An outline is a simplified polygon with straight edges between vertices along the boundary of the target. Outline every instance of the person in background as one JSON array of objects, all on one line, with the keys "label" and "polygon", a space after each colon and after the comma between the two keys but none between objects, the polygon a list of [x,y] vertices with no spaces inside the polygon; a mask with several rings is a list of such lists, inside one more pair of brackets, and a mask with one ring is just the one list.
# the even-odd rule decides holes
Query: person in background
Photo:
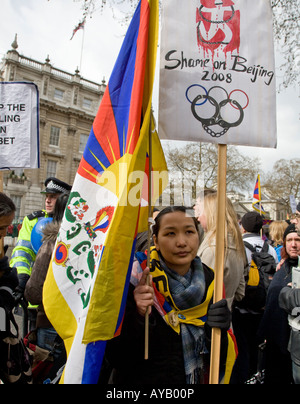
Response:
[{"label": "person in background", "polygon": [[[288,286],[284,287],[280,293],[279,298],[279,306],[288,314],[288,318],[289,324],[291,329],[289,342],[288,346],[288,350],[291,356],[292,364],[293,379],[295,384],[300,384],[300,325],[299,321],[300,309],[300,284],[292,288],[292,284],[288,284]],[[296,241],[299,246],[300,251],[300,236],[297,235]]]},{"label": "person in background", "polygon": [[[13,314],[13,310],[15,306],[14,291],[18,284],[18,278],[16,269],[9,266],[8,258],[4,254],[4,250],[1,248],[0,263],[0,351],[0,383],[9,384],[24,384],[31,383],[32,379],[31,374],[31,367],[29,355],[26,350],[19,350],[19,338],[18,334],[15,338],[10,338],[10,324],[14,322],[14,327],[17,327]],[[14,220],[16,208],[12,200],[3,193],[0,193],[0,242],[3,248],[3,240],[6,235],[7,229]],[[13,341],[12,345],[8,347],[8,341]],[[16,334],[17,329],[12,328],[13,333]],[[23,373],[21,376],[21,369]]]},{"label": "person in background", "polygon": [[298,231],[300,232],[300,201],[297,205],[296,210],[296,212],[290,215],[290,222],[291,224],[295,224]]},{"label": "person in background", "polygon": [[[230,310],[234,300],[239,301],[244,297],[245,287],[245,278],[247,267],[247,263],[244,246],[238,222],[238,219],[233,206],[229,198],[226,197],[225,244],[224,278],[225,296]],[[206,190],[202,196],[198,198],[194,210],[197,218],[205,232],[204,240],[201,243],[198,254],[202,262],[211,268],[215,268],[216,248],[216,239],[217,221],[216,219],[217,191]]]},{"label": "person in background", "polygon": [[[1,250],[0,255],[0,307],[5,308],[10,312],[11,312],[15,305],[15,300],[13,294],[13,292],[18,285],[18,280],[17,273],[16,269],[9,266],[8,258],[4,256],[4,252],[5,251]],[[11,224],[14,220],[16,208],[12,200],[7,196],[3,193],[0,193],[0,239],[1,247],[3,247],[3,240],[7,233],[7,229]]]},{"label": "person in background", "polygon": [[[293,278],[293,286],[290,282],[288,286],[284,287],[280,293],[279,298],[279,306],[288,313],[288,319],[291,330],[290,338],[289,342],[288,349],[291,355],[292,364],[293,378],[295,384],[300,384],[300,326],[298,317],[300,313],[300,283],[296,284]],[[297,235],[293,232],[289,237],[289,244],[292,246],[294,243],[294,249],[296,246],[298,257],[299,257],[300,251],[300,234],[298,226],[299,220],[297,220],[295,226],[295,230],[297,230]],[[298,263],[297,267],[299,268],[299,258],[298,259]],[[300,205],[299,208],[300,211]]]},{"label": "person in background", "polygon": [[293,382],[292,373],[292,366],[291,357],[288,348],[290,336],[290,329],[288,321],[288,315],[286,311],[279,306],[279,297],[282,291],[292,280],[292,268],[298,266],[298,256],[300,253],[300,240],[294,223],[287,227],[284,233],[283,240],[283,246],[281,255],[284,262],[280,269],[276,272],[270,285],[268,292],[266,305],[259,332],[259,336],[261,340],[266,340],[266,353],[265,384],[290,384]]},{"label": "person in background", "polygon": [[[239,353],[232,375],[231,384],[243,384],[257,372],[257,363],[259,342],[257,338],[257,334],[263,314],[267,291],[264,289],[260,292],[260,284],[257,289],[254,293],[246,287],[245,294],[245,298],[239,302],[236,301],[233,312],[233,328],[237,341]],[[260,234],[263,224],[263,218],[259,213],[253,211],[245,214],[241,220],[241,229],[243,240],[247,242],[259,252],[262,248],[267,242],[263,240]],[[252,259],[252,253],[249,248],[245,248],[247,259],[247,265],[250,274]],[[276,251],[268,244],[268,253],[274,257],[274,268],[278,261]],[[249,276],[247,273],[247,283]]]},{"label": "person in background", "polygon": [[13,251],[10,265],[18,269],[19,284],[16,295],[16,299],[19,300],[23,297],[26,285],[27,282],[31,274],[32,268],[36,258],[36,255],[31,244],[31,234],[34,227],[38,221],[46,217],[50,217],[54,210],[57,198],[63,193],[71,191],[71,186],[55,178],[51,177],[45,181],[45,188],[41,193],[45,195],[45,209],[43,210],[37,211],[24,218],[24,220],[21,228],[16,246]]},{"label": "person in background", "polygon": [[299,202],[296,208],[296,212],[295,213],[291,215],[290,219],[290,223],[295,224],[298,232],[300,232],[300,202]]},{"label": "person in background", "polygon": [[43,289],[52,255],[60,228],[61,223],[69,197],[69,193],[65,193],[58,196],[53,213],[53,221],[46,226],[43,232],[43,243],[38,252],[35,262],[33,266],[32,273],[26,285],[25,292],[25,298],[33,304],[38,305],[38,310],[36,326],[37,328],[37,345],[41,348],[51,351],[54,349],[54,358],[57,359],[61,354],[63,350],[63,343],[52,326],[45,313],[42,302],[43,293]]},{"label": "person in background", "polygon": [[297,230],[298,235],[300,235],[300,214],[299,214],[296,221],[295,226]]},{"label": "person in background", "polygon": [[[246,241],[254,247],[261,248],[263,247],[265,241],[261,237],[260,233],[263,226],[263,219],[261,215],[257,212],[249,212],[244,215],[241,222],[241,229],[242,233],[243,241]],[[278,263],[278,258],[275,249],[271,246],[269,246],[268,253],[274,257],[276,263]],[[251,262],[251,251],[246,247],[246,252],[249,266]]]},{"label": "person in background", "polygon": [[288,226],[287,222],[285,221],[273,221],[270,225],[269,229],[270,239],[272,243],[272,245],[276,252],[278,258],[278,262],[280,262],[281,258],[281,251],[283,244],[283,236],[284,232]]}]

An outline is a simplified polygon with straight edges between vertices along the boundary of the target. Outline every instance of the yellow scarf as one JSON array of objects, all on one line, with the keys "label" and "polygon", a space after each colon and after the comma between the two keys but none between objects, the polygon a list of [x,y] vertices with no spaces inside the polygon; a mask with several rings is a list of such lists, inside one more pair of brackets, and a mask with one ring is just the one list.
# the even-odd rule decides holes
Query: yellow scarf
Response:
[{"label": "yellow scarf", "polygon": [[[181,310],[177,307],[171,294],[167,275],[161,266],[159,255],[155,247],[152,247],[150,253],[150,273],[153,279],[153,284],[155,292],[155,301],[154,305],[159,312],[170,327],[180,335],[180,323],[191,324],[197,326],[202,326],[205,324],[208,307],[213,295],[214,289],[214,281],[209,285],[205,293],[205,299],[202,304],[185,310]],[[143,254],[138,254],[137,257],[140,264],[143,270],[146,268],[147,255]]]}]

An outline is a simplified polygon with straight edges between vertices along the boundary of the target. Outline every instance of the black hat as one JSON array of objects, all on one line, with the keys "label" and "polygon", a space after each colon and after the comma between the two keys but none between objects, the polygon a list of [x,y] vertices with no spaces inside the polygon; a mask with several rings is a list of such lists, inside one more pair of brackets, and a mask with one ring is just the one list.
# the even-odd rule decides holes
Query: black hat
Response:
[{"label": "black hat", "polygon": [[286,238],[288,234],[293,233],[297,233],[297,230],[295,224],[290,224],[286,229],[284,233],[283,238],[285,241],[285,237]]},{"label": "black hat", "polygon": [[247,212],[243,217],[241,221],[243,227],[247,232],[254,233],[259,233],[262,228],[263,224],[263,219],[261,215],[257,212]]},{"label": "black hat", "polygon": [[40,193],[44,194],[48,193],[53,194],[58,194],[67,193],[71,191],[72,187],[66,183],[56,178],[52,177],[49,177],[45,182],[45,186],[46,188]]}]

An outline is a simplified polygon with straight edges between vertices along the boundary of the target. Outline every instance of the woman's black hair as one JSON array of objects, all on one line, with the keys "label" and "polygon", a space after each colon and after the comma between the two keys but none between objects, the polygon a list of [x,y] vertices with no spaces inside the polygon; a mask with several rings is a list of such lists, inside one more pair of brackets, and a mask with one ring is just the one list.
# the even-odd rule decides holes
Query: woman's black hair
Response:
[{"label": "woman's black hair", "polygon": [[54,222],[59,223],[62,221],[67,203],[69,199],[69,193],[62,193],[58,198],[56,202],[52,217]]},{"label": "woman's black hair", "polygon": [[160,228],[161,220],[163,216],[167,214],[176,212],[180,212],[184,213],[194,221],[195,226],[200,238],[199,228],[199,224],[197,220],[194,216],[194,212],[193,209],[182,206],[169,206],[161,211],[157,216],[155,220],[155,223],[152,228],[152,232],[157,238]]},{"label": "woman's black hair", "polygon": [[9,216],[16,211],[16,207],[13,201],[5,194],[1,192],[0,193],[0,217]]}]

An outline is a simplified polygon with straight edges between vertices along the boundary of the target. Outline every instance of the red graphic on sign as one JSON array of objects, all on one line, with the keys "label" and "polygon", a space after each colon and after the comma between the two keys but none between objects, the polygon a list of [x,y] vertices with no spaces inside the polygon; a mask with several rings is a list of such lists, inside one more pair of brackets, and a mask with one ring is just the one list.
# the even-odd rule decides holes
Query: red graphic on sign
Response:
[{"label": "red graphic on sign", "polygon": [[196,23],[197,21],[197,34],[198,46],[203,49],[204,52],[208,53],[210,51],[214,57],[216,51],[222,52],[226,55],[228,52],[239,51],[240,43],[240,11],[235,9],[233,0],[200,0],[201,5],[197,10]]}]

